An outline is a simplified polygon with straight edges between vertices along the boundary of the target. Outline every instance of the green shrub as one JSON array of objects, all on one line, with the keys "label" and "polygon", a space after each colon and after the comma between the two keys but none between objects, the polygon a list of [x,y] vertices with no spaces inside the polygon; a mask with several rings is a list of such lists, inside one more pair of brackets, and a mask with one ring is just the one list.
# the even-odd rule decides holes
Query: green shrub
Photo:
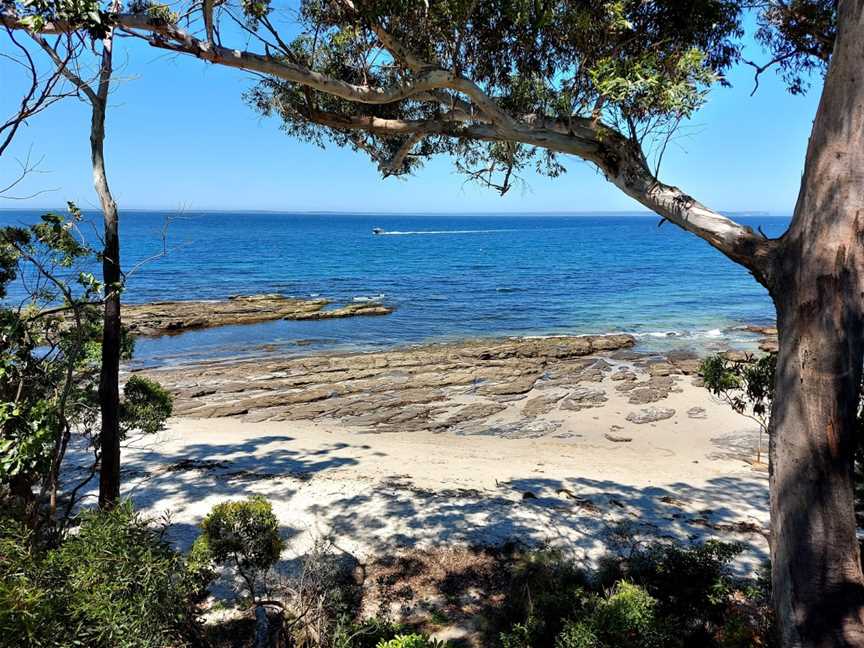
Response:
[{"label": "green shrub", "polygon": [[331,645],[335,648],[448,648],[449,644],[432,638],[426,635],[410,632],[404,626],[380,619],[369,619],[361,622],[342,625],[337,629],[332,638]]},{"label": "green shrub", "polygon": [[406,631],[403,626],[379,619],[370,619],[357,623],[340,623],[334,632],[332,644],[335,648],[375,648],[382,643]]},{"label": "green shrub", "polygon": [[126,502],[109,512],[88,512],[83,515],[78,532],[67,539],[53,557],[65,578],[67,613],[76,637],[88,646],[134,647],[158,647],[181,644],[191,616],[188,602],[190,594],[182,556],[173,550],[162,537],[162,532],[133,510],[131,503]]},{"label": "green shrub", "polygon": [[183,558],[163,540],[161,530],[139,515],[127,501],[110,512],[87,511],[80,516],[80,528],[56,547],[43,550],[19,527],[4,522],[0,547],[0,645],[46,647],[86,646],[92,648],[147,648],[178,647],[186,645],[195,628],[195,621],[190,603],[190,588]]},{"label": "green shrub", "polygon": [[500,637],[501,643],[507,648],[517,648],[535,646],[551,646],[575,609],[579,609],[586,600],[586,578],[583,572],[568,561],[557,551],[545,550],[531,552],[518,556],[512,570],[511,582],[502,614],[504,618],[517,620],[511,629]]},{"label": "green shrub", "polygon": [[591,622],[603,645],[621,648],[647,648],[651,646],[664,646],[663,633],[659,628],[656,614],[657,602],[649,593],[640,587],[626,581],[620,581],[610,595],[598,603],[591,618]]},{"label": "green shrub", "polygon": [[629,560],[628,579],[644,588],[658,601],[660,614],[671,619],[684,630],[697,630],[710,624],[722,622],[728,599],[736,584],[730,574],[730,562],[743,551],[743,545],[708,541],[703,544],[687,548],[672,544],[657,544],[635,553]]},{"label": "green shrub", "polygon": [[47,567],[43,552],[36,547],[33,533],[17,520],[0,517],[0,646],[43,646],[58,645],[55,639],[65,633],[62,596],[62,587],[54,587],[56,580]]},{"label": "green shrub", "polygon": [[591,623],[580,620],[569,622],[556,639],[555,648],[598,648],[600,645],[598,638]]},{"label": "green shrub", "polygon": [[173,408],[173,400],[169,392],[158,383],[142,376],[132,375],[124,386],[124,398],[121,404],[121,421],[125,432],[134,429],[150,435],[160,431],[164,428],[165,421],[171,416]]},{"label": "green shrub", "polygon": [[[565,564],[554,564],[561,557],[545,552],[520,558],[515,571],[516,591],[509,595],[504,617],[512,620],[509,629],[498,636],[501,648],[686,648],[697,646],[708,648],[742,648],[766,644],[771,633],[770,613],[764,583],[757,583],[748,587],[731,576],[729,564],[742,551],[739,545],[710,541],[690,548],[667,544],[650,546],[634,551],[626,560],[620,557],[604,560],[593,579],[586,581],[579,571]],[[526,588],[537,597],[521,591]]]},{"label": "green shrub", "polygon": [[447,644],[424,635],[418,634],[400,634],[389,640],[383,640],[378,643],[376,648],[446,648]]},{"label": "green shrub", "polygon": [[284,542],[279,534],[279,524],[270,504],[263,497],[255,496],[246,500],[222,503],[215,506],[201,523],[202,533],[193,545],[192,554],[195,564],[203,566],[208,558],[217,565],[232,565],[244,581],[250,597],[255,599],[257,595],[256,583],[261,574],[277,562],[284,548]]}]

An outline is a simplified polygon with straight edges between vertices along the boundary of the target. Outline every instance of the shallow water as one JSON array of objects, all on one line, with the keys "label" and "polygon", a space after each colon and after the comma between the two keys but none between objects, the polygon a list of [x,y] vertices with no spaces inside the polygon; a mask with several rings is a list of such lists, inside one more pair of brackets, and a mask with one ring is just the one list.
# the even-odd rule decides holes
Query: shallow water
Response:
[{"label": "shallow water", "polygon": [[[301,298],[326,297],[338,303],[360,300],[379,300],[398,309],[390,316],[299,322],[280,321],[191,332],[179,336],[138,340],[136,361],[151,364],[217,357],[332,349],[368,349],[408,343],[482,336],[578,334],[623,331],[638,336],[642,348],[661,350],[672,347],[710,348],[751,341],[751,337],[731,329],[745,323],[770,323],[775,315],[767,293],[747,273],[701,241],[670,224],[658,227],[658,217],[641,215],[410,215],[187,212],[172,219],[167,230],[168,255],[145,264],[130,278],[125,298],[129,303],[174,299],[222,299],[231,295],[276,292]],[[129,268],[161,251],[166,212],[122,212],[123,267]],[[786,229],[787,218],[748,215],[737,219],[774,237]],[[32,222],[40,211],[0,211],[0,224]],[[383,228],[383,235],[373,235],[373,227]]]}]

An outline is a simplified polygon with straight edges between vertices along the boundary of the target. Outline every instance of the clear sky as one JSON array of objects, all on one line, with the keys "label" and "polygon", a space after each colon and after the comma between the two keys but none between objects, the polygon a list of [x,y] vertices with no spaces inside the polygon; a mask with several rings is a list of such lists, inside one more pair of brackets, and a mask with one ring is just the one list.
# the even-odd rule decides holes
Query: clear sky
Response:
[{"label": "clear sky", "polygon": [[[586,164],[574,158],[561,158],[569,171],[557,180],[527,175],[527,189],[514,188],[505,198],[487,189],[465,184],[446,157],[429,162],[419,173],[406,179],[382,179],[366,156],[331,146],[325,150],[290,138],[280,131],[277,119],[263,120],[240,97],[254,81],[245,73],[209,65],[187,57],[164,55],[128,40],[121,43],[115,60],[121,65],[108,116],[106,148],[110,183],[121,209],[246,210],[428,212],[616,211],[642,209]],[[715,87],[703,108],[668,149],[661,172],[662,180],[680,187],[712,208],[729,211],[762,211],[790,215],[797,195],[806,145],[818,98],[820,79],[808,96],[790,96],[773,73],[764,74],[758,94],[752,97],[752,69],[742,65],[729,73],[732,89]],[[84,208],[96,206],[89,165],[89,107],[73,98],[36,117],[18,136],[13,149],[0,158],[0,184],[17,170],[13,157],[44,157],[41,174],[32,176],[19,193],[48,187],[55,190],[27,201],[0,201],[0,208],[55,207],[71,199]],[[20,76],[9,63],[0,59],[0,111],[7,116],[19,100]],[[764,60],[764,54],[751,44],[747,56]],[[0,52],[8,51],[8,42],[1,36]]]}]

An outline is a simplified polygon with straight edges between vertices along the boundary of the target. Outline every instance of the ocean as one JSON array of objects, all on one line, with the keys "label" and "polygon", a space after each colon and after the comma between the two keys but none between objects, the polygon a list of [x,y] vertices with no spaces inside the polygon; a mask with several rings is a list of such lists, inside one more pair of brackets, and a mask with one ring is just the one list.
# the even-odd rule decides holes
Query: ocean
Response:
[{"label": "ocean", "polygon": [[[236,294],[278,293],[299,298],[327,297],[337,304],[366,300],[380,301],[397,309],[389,316],[297,322],[281,321],[218,328],[137,341],[135,363],[143,365],[173,364],[204,359],[326,350],[370,350],[415,343],[495,336],[628,332],[636,336],[645,351],[687,347],[698,350],[752,344],[753,338],[735,327],[773,322],[774,310],[766,291],[747,273],[697,238],[668,223],[659,228],[657,216],[636,214],[520,215],[421,215],[333,214],[121,211],[122,263],[127,270],[162,251],[165,223],[167,255],[142,264],[130,277],[124,299],[130,303],[162,300],[223,299]],[[789,218],[749,215],[735,218],[774,237],[785,231]],[[43,210],[0,210],[0,225],[33,222]]]}]

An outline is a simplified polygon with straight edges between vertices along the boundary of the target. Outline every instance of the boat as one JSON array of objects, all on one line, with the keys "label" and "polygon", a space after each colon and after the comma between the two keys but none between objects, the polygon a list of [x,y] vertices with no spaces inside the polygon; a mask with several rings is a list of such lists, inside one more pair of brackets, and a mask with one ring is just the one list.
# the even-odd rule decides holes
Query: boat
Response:
[{"label": "boat", "polygon": [[380,234],[384,233],[385,229],[379,227],[375,227],[372,229],[372,233],[376,235],[380,235]]}]

